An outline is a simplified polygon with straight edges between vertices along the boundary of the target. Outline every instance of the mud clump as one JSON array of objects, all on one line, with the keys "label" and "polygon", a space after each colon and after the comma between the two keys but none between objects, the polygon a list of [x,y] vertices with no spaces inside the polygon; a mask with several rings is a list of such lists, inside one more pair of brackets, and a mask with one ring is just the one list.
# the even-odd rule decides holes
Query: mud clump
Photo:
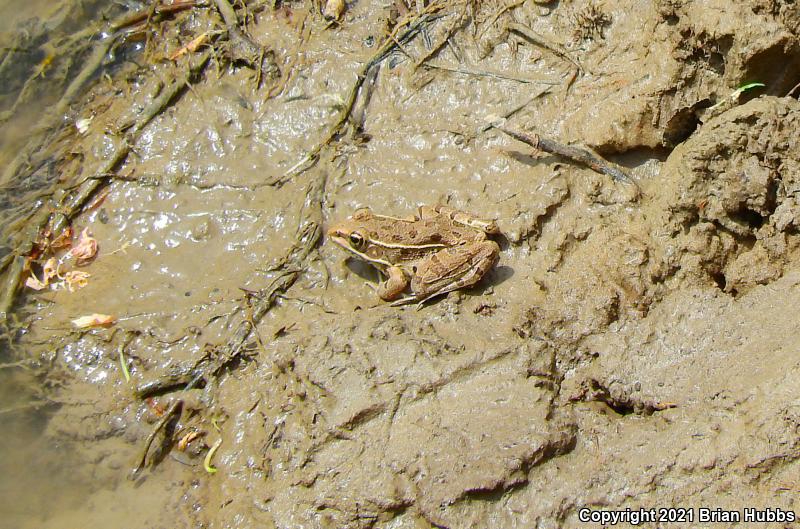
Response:
[{"label": "mud clump", "polygon": [[663,227],[670,237],[665,253],[672,256],[668,266],[680,268],[679,274],[704,272],[725,292],[742,294],[758,284],[766,284],[781,276],[785,263],[793,261],[798,245],[796,224],[800,210],[795,197],[800,185],[800,161],[795,146],[800,138],[800,105],[793,99],[764,97],[732,110],[708,122],[691,138],[674,151],[662,169],[659,179],[662,184],[657,202],[664,205]]},{"label": "mud clump", "polygon": [[[798,8],[793,2],[749,1],[724,6],[724,11],[713,1],[679,2],[664,0],[651,5],[634,2],[605,2],[603,13],[612,20],[601,39],[596,38],[587,43],[587,66],[592,73],[602,76],[599,87],[613,82],[618,89],[597,89],[598,81],[592,80],[593,93],[586,93],[564,122],[565,131],[577,141],[583,141],[605,152],[624,152],[637,147],[655,148],[675,146],[690,136],[702,121],[705,110],[729,96],[737,87],[749,82],[766,83],[766,94],[784,97],[800,80],[800,41],[797,30]],[[601,112],[605,119],[599,123],[588,116]],[[589,92],[591,88],[578,81],[577,90]],[[607,52],[610,46],[615,50],[610,56]],[[574,9],[580,11],[580,2]]]}]

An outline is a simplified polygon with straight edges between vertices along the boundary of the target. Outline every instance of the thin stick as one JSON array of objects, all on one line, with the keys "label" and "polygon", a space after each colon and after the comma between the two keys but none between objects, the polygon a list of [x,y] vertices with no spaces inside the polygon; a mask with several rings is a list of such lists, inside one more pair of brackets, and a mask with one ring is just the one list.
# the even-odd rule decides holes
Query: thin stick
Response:
[{"label": "thin stick", "polygon": [[150,8],[131,14],[125,15],[110,24],[110,28],[115,31],[133,26],[154,16],[161,16],[174,13],[194,7],[197,2],[193,0],[182,2],[174,2],[173,4],[165,5],[156,4],[155,8]]},{"label": "thin stick", "polygon": [[484,23],[482,28],[477,36],[481,37],[491,25],[495,23],[499,18],[501,16],[506,12],[516,8],[524,4],[525,0],[515,0],[500,9],[488,20]]},{"label": "thin stick", "polygon": [[440,51],[450,40],[453,34],[464,25],[466,10],[466,3],[462,3],[462,8],[457,17],[444,33],[444,37],[442,38],[434,45],[420,58],[414,63],[413,69],[415,70]]},{"label": "thin stick", "polygon": [[539,84],[556,85],[560,84],[560,81],[546,78],[528,78],[514,77],[489,71],[474,71],[457,68],[453,68],[435,64],[427,63],[422,66],[426,68],[436,69],[449,72],[479,77],[488,77],[503,80],[513,81],[526,84]]},{"label": "thin stick", "polygon": [[519,23],[513,22],[507,25],[509,30],[518,34],[533,44],[537,45],[546,49],[564,60],[569,62],[576,66],[581,71],[588,71],[576,60],[571,57],[568,52],[556,44],[552,43],[544,37],[536,33],[531,29]]},{"label": "thin stick", "polygon": [[52,403],[44,400],[39,401],[33,401],[22,404],[0,409],[0,415],[4,415],[27,410],[34,408],[34,409],[39,408]]},{"label": "thin stick", "polygon": [[[531,103],[536,99],[550,92],[550,87],[545,87],[522,103],[513,107],[501,116],[502,120],[508,119]],[[489,123],[478,129],[477,134],[481,134],[494,127],[503,121],[495,121]]]},{"label": "thin stick", "polygon": [[535,149],[558,155],[586,166],[598,173],[609,175],[616,181],[624,181],[636,185],[634,181],[619,167],[596,154],[584,149],[562,144],[553,140],[542,137],[536,134],[528,135],[517,131],[513,131],[497,125],[492,125],[497,129],[520,141],[529,145]]},{"label": "thin stick", "polygon": [[179,414],[182,410],[183,401],[179,399],[172,403],[161,419],[155,426],[153,430],[148,436],[140,456],[139,462],[132,472],[131,477],[135,477],[142,469],[145,465],[148,453],[152,444],[160,430],[162,430],[175,414]]},{"label": "thin stick", "polygon": [[788,92],[786,97],[793,97],[794,93],[799,89],[800,89],[800,82],[797,84]]},{"label": "thin stick", "polygon": [[260,84],[262,75],[272,77],[281,70],[275,62],[272,51],[257,43],[244,30],[239,28],[239,21],[234,9],[228,0],[213,0],[222,17],[228,32],[228,37],[231,43],[231,52],[235,60],[244,62],[257,70],[257,79]]}]

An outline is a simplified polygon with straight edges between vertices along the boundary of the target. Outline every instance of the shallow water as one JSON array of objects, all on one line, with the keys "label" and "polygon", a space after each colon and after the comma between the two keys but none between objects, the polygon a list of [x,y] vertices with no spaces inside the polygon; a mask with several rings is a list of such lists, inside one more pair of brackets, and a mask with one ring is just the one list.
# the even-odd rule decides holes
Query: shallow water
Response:
[{"label": "shallow water", "polygon": [[[92,472],[76,472],[69,445],[55,442],[45,434],[49,420],[59,404],[52,401],[54,392],[45,390],[39,386],[55,383],[52,379],[45,381],[34,375],[28,362],[47,350],[38,347],[36,351],[11,351],[0,344],[0,404],[0,514],[0,527],[9,528],[122,527],[145,526],[138,523],[142,518],[141,504],[148,496],[136,495],[133,482],[121,481],[118,490],[107,490],[107,486],[92,478]],[[38,21],[52,18],[55,10],[69,10],[69,2],[56,6],[48,0],[36,0],[27,2],[0,2],[0,43],[5,46],[16,41],[21,31],[39,26]],[[27,142],[30,130],[36,126],[48,105],[58,97],[56,90],[51,94],[28,103],[0,126],[0,166],[4,167]],[[28,79],[32,68],[43,59],[36,45],[20,50],[16,58],[20,80]],[[91,3],[84,3],[86,10],[76,10],[79,14],[58,29],[53,36],[64,30],[74,29],[92,21]],[[2,110],[7,110],[19,91],[4,94]],[[3,185],[3,195],[10,189]],[[119,523],[128,519],[132,524]],[[12,184],[11,189],[23,187]]]}]

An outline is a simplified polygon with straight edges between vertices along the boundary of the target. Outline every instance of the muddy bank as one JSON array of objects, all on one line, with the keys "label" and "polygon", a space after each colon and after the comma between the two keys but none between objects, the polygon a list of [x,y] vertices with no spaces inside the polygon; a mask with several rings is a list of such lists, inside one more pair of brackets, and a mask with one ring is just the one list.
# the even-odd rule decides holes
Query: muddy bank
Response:
[{"label": "muddy bank", "polygon": [[[74,229],[90,228],[100,247],[85,288],[22,293],[13,359],[35,359],[51,404],[41,437],[71,455],[64,465],[91,498],[82,509],[94,524],[120,515],[101,507],[103,497],[162,525],[346,527],[578,527],[578,509],[694,506],[798,508],[795,479],[798,455],[797,341],[792,329],[797,279],[800,102],[787,95],[800,79],[799,12],[792,2],[606,2],[431,4],[419,31],[396,33],[397,46],[385,34],[422,15],[360,2],[347,5],[341,20],[331,24],[310,4],[256,5],[237,12],[252,40],[269,51],[275,70],[231,52],[222,39],[167,61],[189,42],[227,27],[215,9],[197,7],[160,22],[154,35],[165,49],[116,71],[111,83],[96,83],[69,115],[69,120],[91,119],[86,131],[65,134],[69,155],[56,161],[74,183],[104,177],[103,199],[73,219]],[[502,233],[500,263],[473,289],[456,292],[421,307],[390,307],[371,288],[375,272],[326,240],[322,233],[364,205],[381,214],[403,217],[422,205],[444,204],[496,221]],[[586,145],[625,165],[637,187],[560,158],[535,152],[486,125],[504,115],[508,126]],[[144,470],[128,481],[148,437],[177,398],[184,402],[163,443],[159,435]],[[189,67],[197,74],[146,122],[140,118]],[[70,331],[72,318],[94,312],[115,316],[113,327]],[[171,375],[177,381],[145,400],[140,390]],[[109,174],[107,164],[126,140],[131,144]],[[76,513],[62,510],[46,518],[54,527]],[[190,431],[199,434],[183,452],[176,446]],[[734,95],[736,88],[752,81],[766,85]],[[24,238],[11,232],[9,246]]]}]

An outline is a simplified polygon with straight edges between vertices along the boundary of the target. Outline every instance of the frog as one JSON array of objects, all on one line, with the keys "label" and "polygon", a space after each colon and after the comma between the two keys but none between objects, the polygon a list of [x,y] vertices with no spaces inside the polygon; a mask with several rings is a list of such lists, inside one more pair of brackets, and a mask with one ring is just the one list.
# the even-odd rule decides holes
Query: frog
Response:
[{"label": "frog", "polygon": [[345,220],[333,225],[327,233],[330,240],[357,258],[375,267],[387,277],[375,288],[379,297],[395,306],[416,302],[421,306],[434,297],[473,286],[495,266],[499,260],[500,246],[488,236],[501,234],[495,221],[481,219],[468,213],[444,205],[434,206],[420,206],[415,215],[404,218],[377,214],[368,208],[358,209]]}]

